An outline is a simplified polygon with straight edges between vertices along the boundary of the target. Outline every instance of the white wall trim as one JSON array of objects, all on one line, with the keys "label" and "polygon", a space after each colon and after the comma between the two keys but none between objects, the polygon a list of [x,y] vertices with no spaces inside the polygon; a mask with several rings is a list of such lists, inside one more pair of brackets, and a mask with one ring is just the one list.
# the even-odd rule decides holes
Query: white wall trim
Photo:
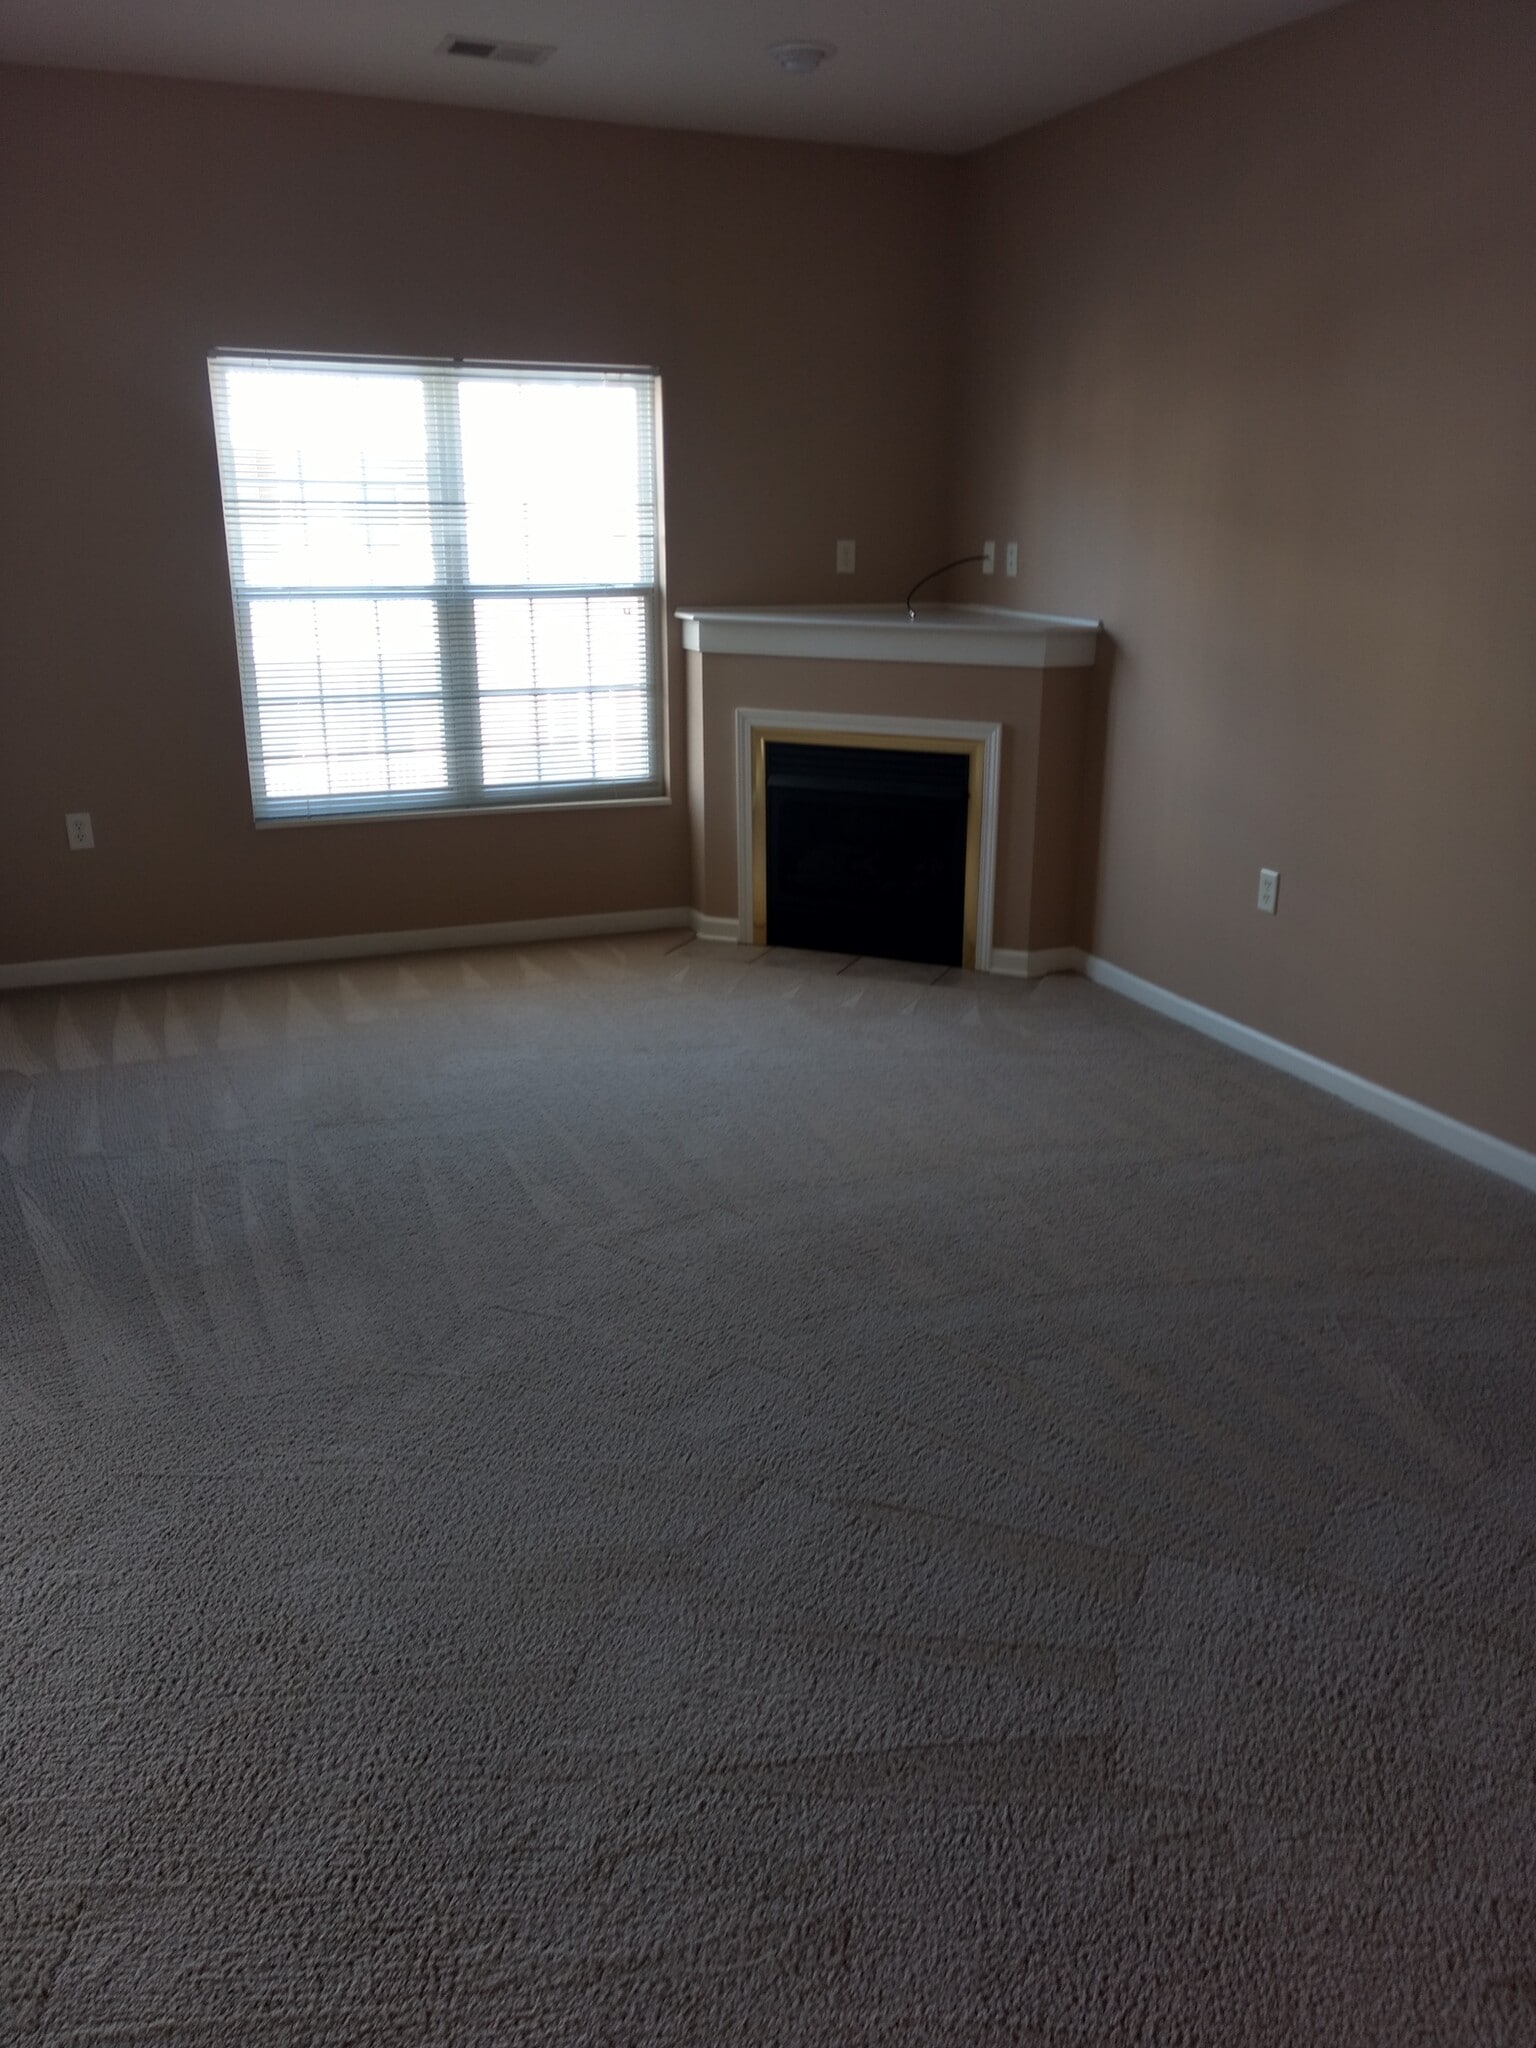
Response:
[{"label": "white wall trim", "polygon": [[1089,954],[1083,957],[1083,971],[1090,980],[1247,1055],[1309,1083],[1436,1146],[1536,1192],[1536,1155],[1176,994]]},{"label": "white wall trim", "polygon": [[735,944],[740,942],[739,922],[736,917],[711,916],[695,910],[689,913],[689,921],[694,935],[701,940]]},{"label": "white wall trim", "polygon": [[991,968],[1000,794],[1001,724],[996,722],[939,720],[914,717],[736,707],[735,716],[737,873],[738,903],[737,936],[741,943],[753,942],[752,829],[752,751],[754,731],[814,731],[959,740],[982,743],[983,753],[975,966],[981,972]]},{"label": "white wall trim", "polygon": [[214,972],[409,953],[616,935],[653,930],[691,928],[693,914],[686,908],[660,908],[398,931],[231,944],[0,965],[0,990]]}]

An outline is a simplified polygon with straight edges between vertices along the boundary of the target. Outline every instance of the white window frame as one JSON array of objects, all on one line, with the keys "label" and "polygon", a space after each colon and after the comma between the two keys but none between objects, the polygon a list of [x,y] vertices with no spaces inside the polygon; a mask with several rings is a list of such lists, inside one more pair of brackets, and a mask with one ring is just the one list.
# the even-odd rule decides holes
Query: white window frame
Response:
[{"label": "white window frame", "polygon": [[[651,804],[667,802],[663,535],[661,501],[660,378],[654,370],[443,359],[405,359],[218,349],[209,358],[254,822],[260,828],[509,810]],[[241,366],[411,374],[425,381],[434,580],[428,585],[275,585],[246,582],[232,455],[222,428],[221,372]],[[483,376],[513,380],[634,384],[645,390],[654,574],[648,583],[471,583],[463,519],[464,490],[459,411],[454,399],[458,380]],[[382,791],[287,798],[267,794],[250,610],[252,599],[295,598],[423,599],[434,604],[447,783],[442,790]],[[647,773],[642,777],[497,785],[484,781],[474,607],[478,599],[632,598],[644,606]]]}]

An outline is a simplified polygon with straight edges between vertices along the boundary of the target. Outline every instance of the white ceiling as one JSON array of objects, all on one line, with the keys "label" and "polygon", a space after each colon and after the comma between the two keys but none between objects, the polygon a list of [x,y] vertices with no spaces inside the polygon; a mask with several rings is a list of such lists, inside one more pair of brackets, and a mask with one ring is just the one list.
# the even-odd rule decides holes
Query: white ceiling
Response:
[{"label": "white ceiling", "polygon": [[[1335,4],[1337,0],[0,0],[0,60],[312,88],[660,126],[952,152],[974,148],[1141,78]],[[449,33],[556,45],[556,56],[534,71],[435,54]],[[765,54],[770,43],[808,38],[836,45],[837,55],[813,77],[787,76]]]}]

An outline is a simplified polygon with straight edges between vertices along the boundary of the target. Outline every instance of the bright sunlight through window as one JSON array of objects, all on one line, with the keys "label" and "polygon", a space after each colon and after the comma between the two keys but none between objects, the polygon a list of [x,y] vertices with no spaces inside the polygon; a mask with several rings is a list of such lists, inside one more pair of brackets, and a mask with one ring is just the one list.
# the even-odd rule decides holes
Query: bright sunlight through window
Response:
[{"label": "bright sunlight through window", "polygon": [[258,822],[659,794],[659,579],[654,377],[648,373],[305,360],[217,353],[209,359],[254,807]]}]

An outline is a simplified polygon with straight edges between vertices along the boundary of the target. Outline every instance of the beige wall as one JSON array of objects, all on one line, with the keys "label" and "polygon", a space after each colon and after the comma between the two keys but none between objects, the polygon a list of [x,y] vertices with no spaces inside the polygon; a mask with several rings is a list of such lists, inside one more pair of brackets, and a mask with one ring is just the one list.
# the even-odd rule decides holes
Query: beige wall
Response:
[{"label": "beige wall", "polygon": [[[1521,1145],[1536,1143],[1536,10],[1517,0],[1365,0],[1168,76],[1002,145],[973,161],[961,531],[1022,540],[1019,603],[1104,617],[1116,640],[1108,703],[1096,909],[1079,931],[1109,961]],[[1277,918],[1253,908],[1260,864],[1283,871]]]},{"label": "beige wall", "polygon": [[[532,121],[456,109],[0,68],[0,961],[685,904],[690,898],[679,648],[672,632],[672,805],[256,831],[252,829],[205,363],[212,345],[654,364],[663,372],[669,604],[888,597],[941,554],[950,455],[955,163],[926,158]],[[90,809],[99,851],[70,854],[62,813]],[[834,577],[834,539],[858,538],[859,575]]]}]

